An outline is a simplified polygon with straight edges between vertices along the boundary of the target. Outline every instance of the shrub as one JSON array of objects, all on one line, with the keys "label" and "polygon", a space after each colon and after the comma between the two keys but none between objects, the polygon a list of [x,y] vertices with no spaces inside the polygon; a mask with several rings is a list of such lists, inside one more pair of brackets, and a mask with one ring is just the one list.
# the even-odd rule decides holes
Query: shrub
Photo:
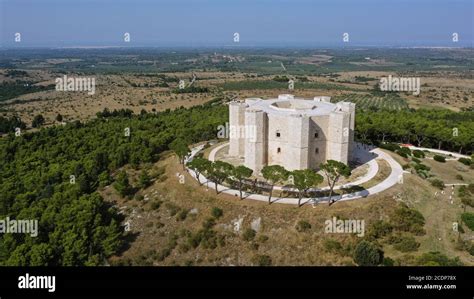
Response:
[{"label": "shrub", "polygon": [[190,244],[188,243],[181,243],[183,244],[179,244],[178,249],[181,253],[185,253],[189,251],[191,248]]},{"label": "shrub", "polygon": [[127,173],[125,171],[121,171],[117,176],[113,186],[122,197],[128,196],[132,195],[135,192],[129,182]]},{"label": "shrub", "polygon": [[223,213],[223,210],[219,208],[215,207],[213,207],[211,211],[211,215],[215,218],[217,219],[221,217],[222,217]]},{"label": "shrub", "polygon": [[358,243],[354,251],[354,255],[353,257],[355,262],[360,266],[372,266],[379,265],[383,260],[383,251],[379,247],[372,243],[364,240]]},{"label": "shrub", "polygon": [[461,216],[462,221],[468,226],[468,228],[474,231],[474,213],[464,212],[466,213],[462,213]]},{"label": "shrub", "polygon": [[397,243],[401,242],[402,239],[400,234],[399,233],[391,235],[387,240],[387,243],[392,245]]},{"label": "shrub", "polygon": [[163,261],[164,259],[170,255],[172,250],[169,248],[165,248],[161,250],[161,251],[156,254],[156,259],[159,261]]},{"label": "shrub", "polygon": [[423,164],[419,163],[414,166],[416,171],[421,170],[429,171],[431,168]]},{"label": "shrub", "polygon": [[201,235],[198,233],[188,236],[187,243],[190,247],[195,248],[197,248],[199,245],[201,241]]},{"label": "shrub", "polygon": [[462,157],[458,159],[459,162],[463,164],[468,166],[472,164],[472,160],[468,158],[464,158]]},{"label": "shrub", "polygon": [[104,187],[108,185],[112,182],[112,179],[109,174],[108,171],[103,171],[98,177],[99,181],[99,185],[100,187]]},{"label": "shrub", "polygon": [[382,220],[377,220],[369,227],[368,232],[368,237],[371,238],[375,239],[383,237],[391,233],[393,229],[392,225],[389,223]]},{"label": "shrub", "polygon": [[285,82],[285,83],[289,81],[288,77],[281,75],[283,76],[277,76],[279,75],[275,76],[272,80],[279,82]]},{"label": "shrub", "polygon": [[467,190],[472,194],[474,194],[474,183],[470,183],[467,187]]},{"label": "shrub", "polygon": [[433,158],[435,161],[443,163],[447,161],[446,160],[444,156],[436,155],[434,155]]},{"label": "shrub", "polygon": [[406,155],[407,156],[411,156],[412,152],[411,151],[408,147],[402,147],[396,151],[398,152],[396,153],[400,153],[398,154],[402,153]]},{"label": "shrub", "polygon": [[224,247],[226,243],[225,240],[226,239],[225,235],[218,235],[217,238],[217,242],[220,247]]},{"label": "shrub", "polygon": [[471,254],[470,255],[474,256],[474,245],[471,245],[468,249],[467,251]]},{"label": "shrub", "polygon": [[388,257],[384,257],[382,265],[383,264],[385,266],[394,266],[394,260]]},{"label": "shrub", "polygon": [[149,176],[147,171],[146,170],[142,170],[139,176],[138,186],[141,188],[145,188],[149,186],[152,182],[150,176]]},{"label": "shrub", "polygon": [[417,242],[413,236],[401,236],[399,242],[395,243],[394,246],[395,249],[402,252],[408,252],[415,251],[419,248],[420,244],[420,243]]},{"label": "shrub", "polygon": [[328,239],[324,241],[323,245],[325,249],[329,252],[340,252],[342,249],[342,245],[338,241],[330,239]]},{"label": "shrub", "polygon": [[37,128],[41,126],[45,123],[45,121],[44,117],[40,114],[35,116],[32,122],[32,126],[33,128]]},{"label": "shrub", "polygon": [[464,180],[463,176],[459,174],[457,174],[456,177],[457,180],[462,180],[460,181]]},{"label": "shrub", "polygon": [[169,177],[165,174],[161,176],[158,178],[159,183],[160,182],[163,182],[167,180],[168,178]]},{"label": "shrub", "polygon": [[422,266],[460,266],[463,264],[459,261],[458,257],[451,259],[450,259],[445,255],[439,252],[429,252],[423,254],[417,259],[417,263]]},{"label": "shrub", "polygon": [[460,188],[458,190],[458,195],[461,199],[461,201],[464,205],[468,205],[469,206],[474,207],[474,198],[467,187],[465,186],[460,186]]},{"label": "shrub", "polygon": [[430,175],[429,171],[421,170],[417,170],[417,175],[424,179],[426,179],[430,177]]},{"label": "shrub", "polygon": [[252,259],[252,263],[257,265],[260,266],[271,266],[272,264],[272,260],[270,256],[266,255],[255,255]]},{"label": "shrub", "polygon": [[199,231],[199,233],[201,236],[201,245],[206,249],[214,249],[217,247],[218,243],[217,234],[214,230],[210,229],[203,229]]},{"label": "shrub", "polygon": [[184,209],[183,209],[177,214],[176,219],[178,221],[184,221],[186,218],[188,214],[188,210]]},{"label": "shrub", "polygon": [[421,163],[421,160],[418,159],[414,157],[412,157],[412,161],[416,163]]},{"label": "shrub", "polygon": [[204,229],[211,229],[215,224],[215,219],[213,218],[207,218],[203,223],[202,225]]},{"label": "shrub", "polygon": [[417,174],[421,177],[425,179],[429,177],[430,176],[429,173],[430,167],[427,166],[423,164],[419,163],[418,163],[414,165],[414,169],[415,168]]},{"label": "shrub", "polygon": [[311,225],[309,222],[302,220],[300,220],[296,225],[296,227],[295,227],[298,232],[305,232],[311,229],[312,226]]},{"label": "shrub", "polygon": [[398,144],[388,143],[383,143],[379,145],[380,148],[388,150],[395,152],[396,150],[400,149],[400,146],[396,145]]},{"label": "shrub", "polygon": [[396,153],[402,157],[404,158],[408,158],[408,155],[405,153],[399,150],[397,150]]},{"label": "shrub", "polygon": [[425,157],[425,153],[423,151],[419,150],[413,150],[412,153],[414,157],[419,158],[423,158]]},{"label": "shrub", "polygon": [[156,210],[158,210],[160,207],[162,203],[162,202],[158,200],[154,200],[156,201],[151,202],[151,209]]},{"label": "shrub", "polygon": [[242,236],[245,241],[250,241],[254,239],[256,235],[256,231],[252,229],[248,228],[243,232],[243,234]]},{"label": "shrub", "polygon": [[173,216],[177,214],[180,210],[180,208],[172,203],[166,203],[165,205],[168,210],[170,214],[170,216]]},{"label": "shrub", "polygon": [[445,187],[444,182],[442,180],[436,179],[434,179],[430,181],[431,185],[441,190],[443,190]]},{"label": "shrub", "polygon": [[253,242],[250,244],[250,248],[255,251],[257,251],[259,247],[259,244],[255,242]]},{"label": "shrub", "polygon": [[394,211],[390,216],[390,223],[394,229],[401,231],[410,232],[414,233],[418,235],[422,235],[425,233],[423,227],[424,223],[425,223],[423,215],[418,211],[410,208],[405,205],[402,205]]}]

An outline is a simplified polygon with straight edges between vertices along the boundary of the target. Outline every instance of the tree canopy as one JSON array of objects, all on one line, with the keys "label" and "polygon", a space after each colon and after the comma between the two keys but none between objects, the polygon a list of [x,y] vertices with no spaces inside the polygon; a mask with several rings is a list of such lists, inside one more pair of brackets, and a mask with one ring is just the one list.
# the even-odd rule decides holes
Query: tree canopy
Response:
[{"label": "tree canopy", "polygon": [[315,187],[323,181],[323,177],[321,175],[310,169],[303,170],[295,170],[290,173],[293,179],[293,183],[294,187],[298,189],[298,206],[300,206],[303,193],[307,191],[310,188]]},{"label": "tree canopy", "polygon": [[[196,142],[215,138],[218,126],[227,120],[227,107],[219,105],[203,105],[188,109],[180,108],[173,111],[169,110],[154,114],[134,115],[130,117],[112,115],[92,120],[86,123],[75,121],[62,126],[56,126],[45,128],[33,133],[24,133],[17,137],[12,130],[0,140],[0,219],[38,219],[38,237],[32,237],[26,234],[0,234],[0,265],[103,265],[107,257],[118,253],[123,243],[123,230],[120,225],[121,218],[117,210],[104,200],[97,191],[99,187],[108,184],[114,176],[120,182],[120,176],[114,175],[121,167],[128,164],[137,165],[141,163],[158,161],[160,153],[168,149],[173,140],[180,139],[189,144]],[[129,138],[124,136],[124,127],[128,127],[132,130]]]},{"label": "tree canopy", "polygon": [[239,188],[240,198],[242,201],[242,192],[243,180],[248,178],[252,176],[253,170],[243,165],[239,165],[239,166],[233,168],[231,172],[232,177],[237,180],[239,184]]},{"label": "tree canopy", "polygon": [[290,172],[283,167],[279,165],[270,165],[268,166],[264,166],[261,172],[262,172],[263,177],[271,184],[271,188],[269,194],[268,200],[269,204],[271,203],[271,199],[274,186],[274,185],[284,181],[288,179],[289,173]]},{"label": "tree canopy", "polygon": [[332,203],[332,196],[335,185],[342,175],[344,177],[348,177],[352,174],[349,166],[341,162],[333,160],[329,160],[322,164],[321,163],[320,167],[326,177],[330,189],[329,198],[328,202],[330,206]]}]

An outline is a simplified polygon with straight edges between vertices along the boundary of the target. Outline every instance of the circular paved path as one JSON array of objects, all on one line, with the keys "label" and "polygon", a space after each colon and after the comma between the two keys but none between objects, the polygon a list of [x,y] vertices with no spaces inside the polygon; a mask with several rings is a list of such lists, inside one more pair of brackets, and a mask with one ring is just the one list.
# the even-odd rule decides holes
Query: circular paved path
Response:
[{"label": "circular paved path", "polygon": [[[346,201],[369,196],[383,191],[397,184],[403,177],[403,168],[389,155],[377,148],[366,148],[361,144],[357,144],[355,154],[356,158],[369,164],[369,170],[364,176],[353,182],[336,186],[335,189],[346,188],[352,186],[359,185],[372,179],[378,173],[378,164],[375,159],[381,159],[386,161],[391,167],[391,173],[384,181],[370,188],[352,193],[341,195],[332,196],[333,201]],[[298,205],[298,198],[282,197],[271,196],[271,202]],[[314,204],[328,201],[330,197],[306,197],[301,200],[302,205],[307,203]],[[265,195],[243,192],[245,199],[250,199],[268,202],[268,196]],[[239,196],[239,191],[219,184],[217,187],[219,193],[224,193],[236,196]],[[215,188],[215,184],[200,174],[199,182],[210,188]],[[213,149],[209,155],[209,160],[214,161],[217,152],[229,143],[225,143]],[[186,161],[190,161],[194,156],[204,148],[203,144],[192,149],[190,154]],[[187,170],[193,178],[197,179],[196,174],[192,169]],[[275,186],[273,190],[282,190],[281,186]],[[327,190],[329,187],[325,187],[313,190]],[[291,188],[285,188],[285,190],[291,190]]]}]

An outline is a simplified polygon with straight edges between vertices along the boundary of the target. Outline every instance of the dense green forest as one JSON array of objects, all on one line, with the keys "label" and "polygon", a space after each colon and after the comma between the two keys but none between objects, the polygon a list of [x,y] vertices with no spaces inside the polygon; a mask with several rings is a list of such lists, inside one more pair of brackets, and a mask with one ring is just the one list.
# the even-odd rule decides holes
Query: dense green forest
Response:
[{"label": "dense green forest", "polygon": [[[39,233],[36,238],[26,234],[0,234],[0,265],[97,265],[104,264],[107,257],[120,251],[123,244],[124,237],[117,211],[103,200],[97,191],[101,181],[115,174],[115,170],[127,164],[138,165],[144,162],[154,162],[173,140],[178,139],[188,143],[215,138],[218,126],[224,123],[227,118],[226,106],[209,104],[188,109],[169,110],[155,114],[128,115],[127,111],[115,113],[101,113],[100,117],[85,124],[78,121],[62,126],[44,128],[35,133],[27,133],[18,138],[12,133],[0,139],[0,219],[38,219]],[[130,131],[130,137],[123,133],[127,127]],[[71,183],[71,175],[75,176],[75,183]]]},{"label": "dense green forest", "polygon": [[17,128],[24,129],[26,128],[26,124],[18,117],[17,116],[7,117],[0,116],[0,134],[2,134],[14,131]]},{"label": "dense green forest", "polygon": [[5,82],[0,84],[0,102],[17,97],[24,94],[33,93],[46,90],[50,90],[54,88],[54,85],[43,86],[31,85],[34,83],[30,82],[17,80],[16,82],[12,83]]},{"label": "dense green forest", "polygon": [[412,110],[390,111],[383,110],[379,111],[369,109],[367,110],[358,110],[356,117],[356,136],[360,141],[376,144],[387,141],[402,143],[409,143],[423,147],[435,148],[467,154],[471,154],[474,150],[474,112],[470,111],[458,112],[458,113],[447,110]]}]

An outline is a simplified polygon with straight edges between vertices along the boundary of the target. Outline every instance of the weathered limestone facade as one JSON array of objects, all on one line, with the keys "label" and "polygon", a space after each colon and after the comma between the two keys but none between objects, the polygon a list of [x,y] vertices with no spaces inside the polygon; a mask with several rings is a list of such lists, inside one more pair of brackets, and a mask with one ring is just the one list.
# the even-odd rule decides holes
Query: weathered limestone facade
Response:
[{"label": "weathered limestone facade", "polygon": [[354,136],[355,104],[347,102],[330,103],[330,97],[316,97],[312,100],[296,98],[292,95],[284,94],[275,99],[263,100],[259,98],[249,98],[242,102],[231,102],[229,109],[229,122],[231,130],[237,130],[248,134],[230,134],[230,142],[229,155],[244,158],[245,165],[258,173],[266,165],[280,165],[289,170],[302,169],[317,169],[320,164],[330,159],[340,161],[347,164],[351,159]]}]

